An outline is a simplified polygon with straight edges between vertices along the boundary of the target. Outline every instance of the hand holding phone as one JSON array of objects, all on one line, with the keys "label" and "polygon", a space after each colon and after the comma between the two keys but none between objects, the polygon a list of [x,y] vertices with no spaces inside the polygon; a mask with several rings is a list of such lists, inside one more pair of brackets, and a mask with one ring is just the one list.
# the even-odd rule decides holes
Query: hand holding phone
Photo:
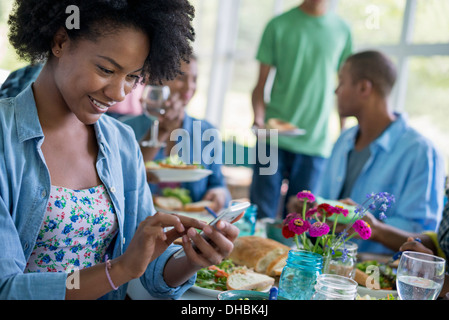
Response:
[{"label": "hand holding phone", "polygon": [[[225,221],[231,223],[243,212],[250,206],[250,202],[241,202],[243,203],[238,203],[227,208],[222,211],[214,220],[209,223],[209,225],[214,227],[220,220]],[[182,248],[172,256],[176,258],[184,257],[185,253],[183,248]],[[200,234],[202,237],[208,241],[211,240],[203,233],[205,232],[201,231]],[[197,250],[196,246],[193,244],[194,249]]]}]

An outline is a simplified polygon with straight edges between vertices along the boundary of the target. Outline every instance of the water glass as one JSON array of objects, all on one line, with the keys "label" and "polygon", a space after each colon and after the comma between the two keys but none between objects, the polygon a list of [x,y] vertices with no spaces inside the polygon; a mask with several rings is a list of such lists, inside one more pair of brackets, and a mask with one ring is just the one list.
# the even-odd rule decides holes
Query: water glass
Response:
[{"label": "water glass", "polygon": [[144,113],[149,117],[161,115],[165,114],[165,110],[164,105],[165,101],[169,98],[170,94],[170,87],[166,86],[147,85],[144,89],[142,95],[142,104]]},{"label": "water glass", "polygon": [[441,291],[445,276],[445,259],[435,256],[423,253],[410,251],[403,252],[398,265],[396,282],[398,294],[401,300],[435,300]]},{"label": "water glass", "polygon": [[153,120],[151,126],[151,138],[146,141],[141,141],[140,144],[144,147],[164,147],[166,143],[161,143],[158,141],[159,121],[153,117],[165,114],[165,110],[164,105],[165,101],[169,98],[170,92],[170,88],[167,86],[159,86],[147,85],[144,89],[142,96],[142,104],[144,113],[148,117]]}]

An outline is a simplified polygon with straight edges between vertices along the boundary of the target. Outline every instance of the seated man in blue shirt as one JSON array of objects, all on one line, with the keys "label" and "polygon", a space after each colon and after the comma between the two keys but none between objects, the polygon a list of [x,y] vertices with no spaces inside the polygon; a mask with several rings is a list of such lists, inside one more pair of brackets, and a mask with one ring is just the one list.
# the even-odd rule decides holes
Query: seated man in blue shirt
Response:
[{"label": "seated man in blue shirt", "polygon": [[[191,117],[185,112],[185,108],[195,93],[197,77],[197,62],[194,56],[190,59],[190,63],[182,62],[181,69],[183,73],[173,80],[166,83],[170,90],[169,106],[164,115],[158,117],[159,122],[158,141],[166,143],[166,147],[147,147],[141,146],[142,153],[145,161],[164,159],[169,156],[172,149],[179,150],[179,145],[182,153],[181,159],[188,163],[200,163],[204,168],[213,171],[211,175],[198,181],[192,182],[183,182],[178,184],[150,183],[153,194],[160,194],[162,187],[180,187],[188,190],[193,202],[208,200],[213,202],[211,209],[217,212],[227,205],[231,199],[230,194],[226,186],[224,177],[221,171],[221,141],[210,141],[206,136],[211,133],[216,140],[218,131],[208,122],[204,120],[198,120]],[[151,124],[153,120],[144,114],[137,116],[120,118],[120,120],[132,127],[139,141],[148,140],[151,136]],[[180,132],[177,142],[170,139],[172,133]]]},{"label": "seated man in blue shirt", "polygon": [[[445,170],[443,158],[430,141],[408,125],[406,115],[402,113],[392,112],[388,104],[388,99],[396,79],[396,70],[393,63],[384,55],[375,51],[367,51],[352,55],[346,60],[339,73],[339,84],[336,91],[340,116],[345,117],[354,116],[359,124],[342,133],[336,142],[324,173],[320,190],[317,194],[325,199],[342,200],[347,203],[362,204],[366,199],[367,194],[382,192],[387,192],[394,195],[396,201],[386,213],[387,218],[382,223],[410,232],[435,231],[440,221],[443,207]],[[374,240],[356,240],[359,252],[392,253],[388,247]],[[378,220],[380,212],[372,212],[373,216]]]}]

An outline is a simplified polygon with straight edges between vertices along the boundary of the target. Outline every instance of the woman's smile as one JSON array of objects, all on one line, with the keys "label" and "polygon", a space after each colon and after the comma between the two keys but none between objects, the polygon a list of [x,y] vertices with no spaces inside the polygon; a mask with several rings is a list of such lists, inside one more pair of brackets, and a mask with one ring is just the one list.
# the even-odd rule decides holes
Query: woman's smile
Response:
[{"label": "woman's smile", "polygon": [[99,110],[99,112],[104,113],[108,110],[108,108],[116,104],[116,101],[114,101],[107,103],[100,102],[100,101],[95,99],[90,96],[88,96],[91,103],[94,107],[94,109]]}]

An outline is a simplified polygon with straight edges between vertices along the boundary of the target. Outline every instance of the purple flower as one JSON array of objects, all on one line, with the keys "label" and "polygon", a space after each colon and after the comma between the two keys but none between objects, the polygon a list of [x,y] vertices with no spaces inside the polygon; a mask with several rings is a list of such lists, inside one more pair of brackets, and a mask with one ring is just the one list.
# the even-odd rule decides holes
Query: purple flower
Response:
[{"label": "purple flower", "polygon": [[301,200],[301,199],[306,201],[309,202],[314,202],[315,200],[315,196],[309,191],[305,190],[301,192],[298,192],[297,197],[297,198]]},{"label": "purple flower", "polygon": [[360,219],[360,220],[355,221],[353,225],[354,230],[359,234],[362,239],[366,240],[370,238],[371,234],[371,228],[369,224],[363,220]]},{"label": "purple flower", "polygon": [[341,214],[345,217],[347,217],[349,213],[349,210],[342,207],[342,206],[337,205],[333,208],[335,208],[335,213],[337,214]]},{"label": "purple flower", "polygon": [[318,221],[314,223],[313,223],[310,228],[309,231],[309,235],[312,237],[318,237],[323,236],[329,233],[330,229],[330,227],[325,223],[323,223]]},{"label": "purple flower", "polygon": [[309,230],[310,226],[310,222],[306,220],[304,220],[300,218],[296,218],[289,221],[288,226],[289,230],[293,232],[298,235],[299,235]]}]

